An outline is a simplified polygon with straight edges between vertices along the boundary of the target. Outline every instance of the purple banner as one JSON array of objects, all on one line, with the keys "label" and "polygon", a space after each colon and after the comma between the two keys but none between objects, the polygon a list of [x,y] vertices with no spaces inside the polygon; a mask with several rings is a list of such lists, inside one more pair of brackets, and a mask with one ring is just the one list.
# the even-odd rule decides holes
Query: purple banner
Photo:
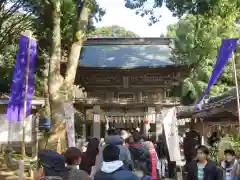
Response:
[{"label": "purple banner", "polygon": [[[12,121],[20,121],[24,119],[24,101],[26,90],[26,78],[28,63],[28,46],[29,38],[25,36],[21,35],[19,41],[19,47],[18,52],[16,57],[16,61],[15,68],[13,73],[11,89],[10,95],[7,112],[7,120]],[[28,87],[27,96],[26,100],[27,100],[26,114],[28,117],[31,113],[31,110],[32,98],[34,91],[34,77],[36,62],[37,44],[36,40],[30,40],[30,54],[28,76]]]},{"label": "purple banner", "polygon": [[223,40],[217,57],[216,63],[212,72],[207,88],[203,94],[197,106],[198,109],[201,109],[203,102],[203,101],[207,95],[210,91],[211,87],[213,86],[220,76],[224,70],[224,68],[226,64],[227,63],[229,58],[231,57],[233,52],[235,51],[238,40],[238,38],[234,39],[227,39]]}]

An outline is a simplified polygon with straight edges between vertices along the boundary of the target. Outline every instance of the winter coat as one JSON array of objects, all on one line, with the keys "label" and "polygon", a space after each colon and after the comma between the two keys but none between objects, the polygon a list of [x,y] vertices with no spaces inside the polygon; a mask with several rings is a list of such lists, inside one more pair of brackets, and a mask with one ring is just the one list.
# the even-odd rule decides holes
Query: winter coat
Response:
[{"label": "winter coat", "polygon": [[167,157],[169,157],[167,145],[165,141],[164,140],[160,140],[157,142],[157,146],[156,151],[158,155],[158,158],[161,159],[167,159]]},{"label": "winter coat", "polygon": [[99,156],[99,160],[97,165],[97,169],[100,169],[102,165],[103,159],[103,158],[102,154],[105,147],[110,144],[119,146],[120,152],[119,160],[123,161],[124,167],[131,169],[133,166],[133,162],[131,156],[131,155],[128,148],[124,146],[123,145],[123,139],[118,135],[112,135],[107,137],[106,137],[105,141],[105,145],[101,148],[100,149]]},{"label": "winter coat", "polygon": [[137,176],[133,173],[125,168],[122,161],[115,161],[111,162],[103,162],[102,165],[101,170],[96,173],[94,177],[94,180],[138,180]]},{"label": "winter coat", "polygon": [[233,166],[227,167],[226,168],[226,164],[225,161],[222,161],[221,166],[223,170],[223,172],[224,180],[228,179],[227,178],[227,173],[229,174],[230,180],[238,180],[237,174],[237,170],[239,165],[238,162],[239,164],[238,160],[235,160],[233,164],[231,165]]},{"label": "winter coat", "polygon": [[88,176],[87,172],[83,171],[84,170],[80,170],[75,166],[67,166],[68,174],[68,178],[66,179],[71,180],[88,180],[92,179]]},{"label": "winter coat", "polygon": [[197,151],[198,146],[201,144],[201,138],[199,134],[195,131],[191,131],[187,133],[186,132],[186,137],[184,138],[183,143],[184,155],[187,162],[190,162],[196,157]]},{"label": "winter coat", "polygon": [[[203,170],[204,172],[204,179],[202,180],[223,180],[223,173],[221,169],[217,167],[216,162],[214,162],[210,160],[208,160],[208,162]],[[188,169],[186,180],[198,180],[198,170],[197,161],[193,161],[189,164]]]}]

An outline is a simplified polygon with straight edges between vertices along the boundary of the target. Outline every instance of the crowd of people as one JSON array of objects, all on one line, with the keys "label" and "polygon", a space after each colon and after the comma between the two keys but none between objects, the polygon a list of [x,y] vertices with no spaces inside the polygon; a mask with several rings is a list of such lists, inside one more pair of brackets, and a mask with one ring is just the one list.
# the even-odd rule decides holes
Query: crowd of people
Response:
[{"label": "crowd of people", "polygon": [[[110,129],[103,145],[98,138],[91,138],[88,143],[86,151],[82,153],[77,147],[71,147],[62,155],[50,150],[42,150],[39,154],[39,161],[37,179],[53,179],[59,178],[63,180],[131,180],[135,180],[139,179],[146,180],[154,180],[167,178],[176,179],[176,162],[171,162],[164,134],[159,137],[157,142],[151,141],[143,136],[137,131],[130,134],[125,131],[119,132],[114,129]],[[187,180],[239,180],[238,171],[239,162],[235,155],[234,149],[226,149],[224,152],[226,159],[221,162],[221,167],[217,166],[216,162],[209,159],[209,151],[207,147],[200,144],[199,135],[190,130],[184,139],[184,152],[186,160],[186,164],[184,169],[183,178]]]},{"label": "crowd of people", "polygon": [[217,134],[217,132],[213,132],[211,136],[207,140],[208,147],[206,146],[202,145],[201,138],[198,132],[196,132],[194,126],[191,126],[189,132],[187,132],[184,138],[183,143],[184,154],[186,163],[184,169],[184,179],[187,180],[240,180],[240,160],[233,149],[224,149],[224,159],[220,162],[212,161],[209,156],[210,152],[208,148],[216,145],[220,140]]}]

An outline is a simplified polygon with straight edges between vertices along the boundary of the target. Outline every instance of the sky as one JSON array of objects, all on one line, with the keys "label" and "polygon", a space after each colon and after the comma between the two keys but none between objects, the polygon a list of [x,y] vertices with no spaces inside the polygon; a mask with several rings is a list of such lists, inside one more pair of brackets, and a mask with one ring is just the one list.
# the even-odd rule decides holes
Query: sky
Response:
[{"label": "sky", "polygon": [[170,24],[173,24],[177,22],[177,18],[172,17],[171,13],[166,7],[162,7],[157,13],[162,15],[160,22],[157,23],[151,26],[148,26],[148,18],[144,18],[138,15],[136,15],[134,10],[132,10],[125,8],[124,4],[124,0],[98,0],[99,3],[101,7],[105,8],[106,12],[101,22],[97,23],[96,26],[99,27],[107,26],[116,25],[123,27],[128,30],[135,32],[137,34],[142,37],[158,37],[162,34],[166,34],[167,30],[167,26]]}]

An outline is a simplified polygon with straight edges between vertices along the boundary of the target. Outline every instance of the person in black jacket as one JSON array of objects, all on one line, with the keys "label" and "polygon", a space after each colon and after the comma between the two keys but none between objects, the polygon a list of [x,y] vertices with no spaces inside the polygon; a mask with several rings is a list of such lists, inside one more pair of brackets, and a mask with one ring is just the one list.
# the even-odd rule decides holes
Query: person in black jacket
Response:
[{"label": "person in black jacket", "polygon": [[189,164],[196,156],[197,149],[198,147],[201,143],[201,138],[198,132],[195,131],[195,127],[194,124],[190,124],[190,131],[186,133],[186,135],[183,141],[183,144],[184,154],[186,162],[186,166],[188,166],[188,162]]},{"label": "person in black jacket", "polygon": [[186,180],[223,180],[223,174],[221,170],[217,167],[216,162],[212,161],[209,159],[208,158],[209,151],[207,147],[202,145],[198,147],[197,152],[197,160],[194,160],[189,164],[188,169]]},{"label": "person in black jacket", "polygon": [[168,158],[169,154],[168,155],[168,150],[166,142],[165,137],[164,135],[159,135],[159,138],[158,139],[156,151],[159,159],[160,165],[160,177],[166,177],[166,170],[165,165],[167,164],[166,162]]},{"label": "person in black jacket", "polygon": [[211,136],[210,136],[208,140],[208,144],[213,147],[214,145],[215,147],[216,143],[220,141],[220,139],[217,132],[213,132]]},{"label": "person in black jacket", "polygon": [[162,166],[163,167],[162,165],[164,164],[161,164],[162,173],[160,173],[163,177],[165,176],[169,178],[174,179],[176,178],[176,161],[171,161],[168,148],[167,145],[166,138],[164,134],[165,134],[164,132],[161,136],[160,138],[159,136],[160,141],[158,143],[158,148],[157,146],[158,157],[159,159],[163,158],[162,161],[163,159],[162,163],[166,162],[167,159],[167,161],[166,165],[167,163],[168,174],[163,173],[164,169],[165,171],[165,165],[163,170]]},{"label": "person in black jacket", "polygon": [[83,154],[80,165],[80,169],[86,171],[90,176],[92,168],[94,166],[95,166],[96,155],[97,156],[99,152],[99,144],[100,142],[98,138],[93,138],[89,140],[89,143],[88,143],[86,152],[84,153]]}]

